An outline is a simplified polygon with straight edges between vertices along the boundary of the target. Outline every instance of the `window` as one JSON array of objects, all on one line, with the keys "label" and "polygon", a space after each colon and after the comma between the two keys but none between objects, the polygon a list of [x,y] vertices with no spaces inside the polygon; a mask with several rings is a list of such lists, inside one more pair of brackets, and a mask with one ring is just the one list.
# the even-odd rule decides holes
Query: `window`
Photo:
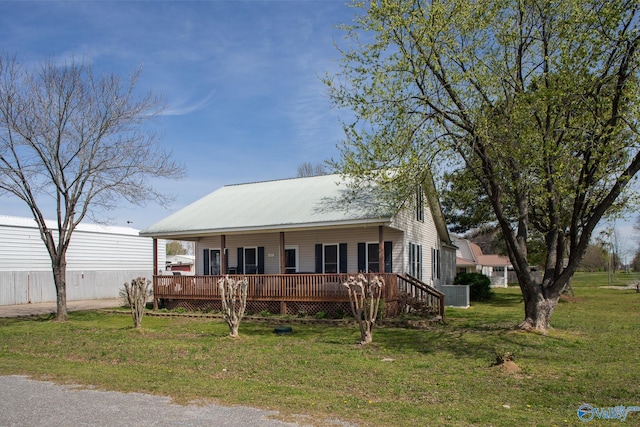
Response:
[{"label": "window", "polygon": [[285,274],[289,274],[294,273],[298,271],[298,247],[289,247],[285,249]]},{"label": "window", "polygon": [[244,248],[244,274],[257,274],[258,266],[257,248]]},{"label": "window", "polygon": [[221,273],[221,253],[220,249],[211,249],[210,252],[210,274],[213,275],[220,275]]},{"label": "window", "polygon": [[323,244],[319,243],[315,245],[315,273],[347,273],[347,243],[333,244]]},{"label": "window", "polygon": [[423,189],[421,185],[419,185],[416,191],[416,219],[417,221],[424,222],[424,206]]},{"label": "window", "polygon": [[203,249],[203,275],[221,275],[221,249]]},{"label": "window", "polygon": [[391,273],[393,270],[392,260],[393,256],[393,245],[392,241],[384,241],[384,265],[382,268],[379,264],[379,251],[380,247],[378,242],[373,242],[367,243],[363,242],[359,242],[357,246],[358,272],[380,272]]},{"label": "window", "polygon": [[432,248],[432,276],[433,280],[440,279],[440,249],[436,248]]},{"label": "window", "polygon": [[324,245],[323,252],[324,250],[324,273],[339,273],[339,267],[338,246],[336,243],[331,245]]},{"label": "window", "polygon": [[379,243],[367,243],[367,272],[380,272],[379,261]]},{"label": "window", "polygon": [[422,246],[410,242],[409,247],[409,271],[410,275],[422,281]]}]

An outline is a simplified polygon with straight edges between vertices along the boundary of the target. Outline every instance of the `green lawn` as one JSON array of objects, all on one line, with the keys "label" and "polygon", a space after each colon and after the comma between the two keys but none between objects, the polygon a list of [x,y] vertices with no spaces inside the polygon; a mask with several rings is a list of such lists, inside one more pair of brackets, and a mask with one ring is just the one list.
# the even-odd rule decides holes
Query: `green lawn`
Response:
[{"label": "green lawn", "polygon": [[[517,288],[498,289],[494,300],[464,309],[447,309],[447,323],[427,330],[375,329],[373,345],[361,348],[357,328],[293,325],[293,335],[278,336],[272,333],[273,325],[245,322],[240,326],[240,339],[229,339],[227,326],[219,319],[144,317],[142,331],[133,330],[130,316],[91,312],[71,313],[68,323],[56,323],[43,319],[0,319],[0,374],[22,374],[64,382],[88,384],[108,390],[135,391],[166,395],[181,403],[213,401],[279,410],[284,418],[304,423],[323,424],[323,420],[340,419],[368,426],[427,425],[469,426],[584,425],[577,417],[577,408],[584,402],[600,407],[640,405],[640,295],[633,290],[603,289],[608,282],[606,273],[578,274],[573,281],[575,297],[560,303],[551,321],[555,328],[545,336],[512,330],[523,317],[522,299]],[[513,352],[518,369],[493,366],[496,352]],[[617,274],[618,285],[637,282],[639,276]],[[594,420],[587,425],[616,425],[619,420]],[[628,425],[640,424],[640,414],[633,413],[626,420]],[[305,414],[309,418],[289,418],[294,414]]]}]

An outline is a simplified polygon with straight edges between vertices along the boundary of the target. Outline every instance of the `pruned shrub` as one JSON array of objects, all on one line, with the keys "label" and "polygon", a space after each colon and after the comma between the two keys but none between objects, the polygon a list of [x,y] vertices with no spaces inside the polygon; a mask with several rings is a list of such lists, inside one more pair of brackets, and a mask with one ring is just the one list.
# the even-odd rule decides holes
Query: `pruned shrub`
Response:
[{"label": "pruned shrub", "polygon": [[361,344],[363,345],[372,342],[372,330],[379,312],[382,289],[384,286],[384,279],[375,276],[369,280],[361,273],[356,276],[350,276],[343,284],[348,290],[352,312],[359,324],[361,335]]},{"label": "pruned shrub", "polygon": [[120,296],[124,298],[127,304],[130,308],[135,329],[141,329],[142,316],[143,317],[147,299],[150,294],[149,287],[151,281],[143,277],[139,277],[128,283],[124,283],[124,287],[120,292]]},{"label": "pruned shrub", "polygon": [[231,278],[228,274],[226,276],[218,280],[218,285],[221,296],[221,301],[223,309],[223,318],[228,325],[230,330],[230,337],[234,338],[238,337],[238,333],[239,325],[245,313],[248,288],[248,281],[245,277],[237,279]]},{"label": "pruned shrub", "polygon": [[490,278],[483,274],[479,273],[462,273],[457,275],[454,281],[454,285],[469,285],[470,289],[470,301],[483,301],[491,299],[493,295],[490,285],[491,283]]}]

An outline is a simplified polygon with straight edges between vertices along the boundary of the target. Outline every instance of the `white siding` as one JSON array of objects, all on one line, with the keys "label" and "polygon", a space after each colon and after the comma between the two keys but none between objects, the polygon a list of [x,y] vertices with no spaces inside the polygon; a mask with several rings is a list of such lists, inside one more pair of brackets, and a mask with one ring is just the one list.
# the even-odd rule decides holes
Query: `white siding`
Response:
[{"label": "white siding", "polygon": [[[67,300],[110,298],[117,297],[123,283],[139,276],[151,278],[153,271],[153,242],[151,238],[137,236],[137,230],[120,227],[107,227],[88,225],[74,231],[67,254]],[[56,298],[49,255],[33,220],[4,217],[0,217],[0,279],[0,305],[55,301]],[[158,240],[158,266],[165,266],[165,240]],[[32,222],[34,226],[24,226]]]},{"label": "white siding", "polygon": [[[309,231],[297,231],[285,232],[285,246],[297,246],[299,250],[299,272],[315,273],[315,244],[336,244],[347,243],[347,270],[351,273],[357,272],[358,262],[357,244],[361,242],[378,242],[378,226],[373,226],[365,227],[333,229],[321,229]],[[238,262],[237,253],[237,247],[265,247],[265,274],[280,274],[280,236],[278,231],[269,233],[236,235],[226,236],[226,246],[229,258],[228,264],[231,268],[236,267]],[[384,241],[393,241],[393,257],[392,261],[394,272],[401,272],[403,264],[402,232],[385,227],[384,232]],[[202,239],[196,243],[196,274],[203,275],[203,249],[220,249],[220,236],[215,236]]]},{"label": "white siding", "polygon": [[[409,272],[409,253],[408,248],[410,243],[418,244],[422,246],[422,278],[424,282],[429,283],[432,277],[432,248],[440,248],[440,242],[434,222],[429,209],[425,209],[424,216],[424,221],[416,221],[415,204],[411,203],[406,208],[402,209],[394,219],[393,224],[395,228],[401,229],[405,230],[403,246],[403,272]],[[439,284],[433,283],[437,286]]]}]

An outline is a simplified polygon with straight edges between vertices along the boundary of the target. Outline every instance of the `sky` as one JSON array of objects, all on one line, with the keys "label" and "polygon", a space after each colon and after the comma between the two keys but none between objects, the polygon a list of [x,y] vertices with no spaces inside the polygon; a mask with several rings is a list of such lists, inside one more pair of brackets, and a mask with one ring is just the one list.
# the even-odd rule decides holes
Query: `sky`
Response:
[{"label": "sky", "polygon": [[[137,86],[141,94],[151,91],[164,97],[169,108],[153,122],[154,130],[160,134],[162,146],[172,151],[175,160],[187,167],[187,178],[177,181],[159,180],[156,186],[176,198],[167,208],[152,203],[144,207],[122,204],[102,216],[112,225],[128,226],[141,230],[224,185],[296,177],[298,165],[307,162],[315,164],[340,156],[337,147],[344,137],[339,118],[346,113],[332,108],[321,77],[338,71],[339,53],[335,45],[343,39],[344,33],[336,26],[353,21],[355,13],[346,0],[158,1],[0,1],[0,52],[14,54],[27,63],[49,58],[62,60],[74,57],[88,58],[96,72],[128,76],[141,66],[142,73]],[[0,215],[32,216],[25,203],[4,195],[0,201]],[[611,224],[632,241],[635,235],[632,219]],[[50,209],[44,215],[53,219],[54,211]]]},{"label": "sky", "polygon": [[[337,146],[343,137],[338,111],[332,107],[321,79],[325,74],[337,70],[338,51],[334,43],[345,36],[336,26],[353,20],[354,12],[344,0],[238,1],[154,1],[0,1],[0,52],[12,54],[27,63],[46,59],[88,58],[95,72],[129,76],[140,66],[142,70],[137,87],[141,94],[151,91],[164,97],[168,108],[153,122],[154,130],[160,134],[162,146],[172,151],[174,159],[187,167],[187,178],[176,181],[158,181],[157,187],[176,197],[169,208],[151,204],[143,208],[124,204],[104,215],[110,224],[144,228],[224,185],[296,177],[298,165],[307,162],[317,164],[338,155]],[[0,215],[32,216],[25,203],[4,195],[0,205]],[[53,219],[55,211],[49,210],[45,215]]]}]

